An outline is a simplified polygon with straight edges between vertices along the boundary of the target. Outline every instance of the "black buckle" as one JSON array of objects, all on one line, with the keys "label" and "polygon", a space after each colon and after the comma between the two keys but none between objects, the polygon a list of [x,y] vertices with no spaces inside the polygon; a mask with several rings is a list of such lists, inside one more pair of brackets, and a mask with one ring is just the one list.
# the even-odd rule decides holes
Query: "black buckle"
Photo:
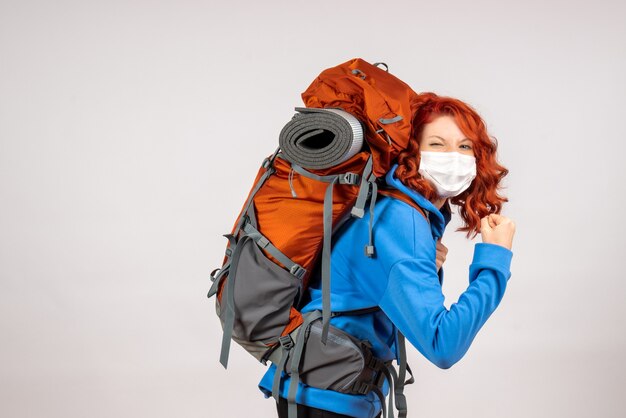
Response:
[{"label": "black buckle", "polygon": [[358,394],[362,395],[366,395],[372,390],[374,386],[370,383],[366,383],[361,381],[357,381],[354,385],[353,390]]},{"label": "black buckle", "polygon": [[367,366],[372,369],[377,371],[381,369],[383,366],[383,362],[377,358],[372,355],[369,360]]},{"label": "black buckle", "polygon": [[386,377],[385,373],[382,372],[382,369],[379,369],[375,378],[374,381],[373,385],[377,387],[382,389]]},{"label": "black buckle", "polygon": [[371,350],[371,344],[366,341],[362,341],[361,349],[363,350],[365,369],[358,380],[353,384],[352,393],[364,395],[367,394],[375,388],[382,389],[386,376],[384,370],[386,370],[386,363],[374,356]]}]

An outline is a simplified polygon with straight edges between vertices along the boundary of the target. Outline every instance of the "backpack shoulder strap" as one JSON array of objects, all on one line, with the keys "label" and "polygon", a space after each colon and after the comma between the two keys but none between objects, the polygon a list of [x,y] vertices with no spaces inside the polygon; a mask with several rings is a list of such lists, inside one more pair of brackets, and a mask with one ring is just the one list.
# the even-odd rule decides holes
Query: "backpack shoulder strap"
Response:
[{"label": "backpack shoulder strap", "polygon": [[402,201],[408,204],[414,208],[418,211],[425,217],[427,221],[429,220],[423,208],[422,208],[412,199],[400,190],[391,188],[379,188],[378,191],[381,195],[390,196]]}]

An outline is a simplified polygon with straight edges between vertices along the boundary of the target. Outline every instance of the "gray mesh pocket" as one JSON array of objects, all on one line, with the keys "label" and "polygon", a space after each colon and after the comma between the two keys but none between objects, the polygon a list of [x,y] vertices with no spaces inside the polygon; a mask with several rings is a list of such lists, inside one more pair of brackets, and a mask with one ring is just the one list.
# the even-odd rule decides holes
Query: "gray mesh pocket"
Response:
[{"label": "gray mesh pocket", "polygon": [[[300,378],[303,383],[318,388],[332,390],[345,393],[352,393],[355,382],[364,379],[371,371],[367,366],[364,344],[349,334],[331,325],[330,326],[326,345],[321,343],[322,326],[321,319],[311,323],[310,332],[306,341],[301,362]],[[289,357],[285,370],[288,374],[291,367],[291,359]]]},{"label": "gray mesh pocket", "polygon": [[[228,277],[227,280],[234,280],[234,293],[235,317],[233,333],[233,338],[240,344],[247,342],[259,342],[266,343],[275,342],[282,332],[289,321],[290,311],[295,299],[299,294],[302,281],[267,258],[253,240],[245,240],[236,270],[236,277]],[[217,308],[221,318],[226,309],[222,310]]]}]

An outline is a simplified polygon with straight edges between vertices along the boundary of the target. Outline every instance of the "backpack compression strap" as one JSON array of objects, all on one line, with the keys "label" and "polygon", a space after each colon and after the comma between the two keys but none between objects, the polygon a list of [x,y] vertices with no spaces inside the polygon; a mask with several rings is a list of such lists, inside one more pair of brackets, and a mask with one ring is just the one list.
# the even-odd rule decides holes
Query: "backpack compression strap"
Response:
[{"label": "backpack compression strap", "polygon": [[[394,395],[398,412],[398,418],[406,418],[407,414],[407,404],[406,397],[404,394],[404,387],[405,385],[414,383],[414,378],[410,368],[406,361],[406,354],[405,337],[398,329],[397,337],[399,368],[397,379],[395,385]],[[411,379],[405,381],[407,370],[411,376]]]},{"label": "backpack compression strap", "polygon": [[378,189],[375,176],[372,172],[373,162],[372,155],[370,154],[362,175],[359,193],[355,204],[351,211],[351,214],[356,217],[362,218],[364,215],[364,208],[368,197],[371,197],[369,209],[370,209],[369,234],[369,241],[365,248],[365,252],[366,256],[371,257],[374,255],[375,251],[372,239],[372,234],[374,210],[376,199]]},{"label": "backpack compression strap", "polygon": [[429,220],[427,213],[429,213],[417,204],[414,200],[400,190],[393,188],[381,188],[377,190],[381,194],[386,196],[390,196],[406,203],[411,206],[418,211],[425,217],[428,222]]},{"label": "backpack compression strap", "polygon": [[[318,311],[314,311],[306,315],[305,315],[301,330],[297,336],[290,370],[291,374],[291,379],[287,397],[288,403],[288,418],[297,418],[297,410],[296,397],[298,385],[300,379],[299,375],[300,371],[300,365],[305,344],[306,337],[308,333],[308,329],[311,325],[311,323],[321,317],[323,318],[323,314]],[[279,374],[283,372],[280,370],[275,371]]]},{"label": "backpack compression strap", "polygon": [[292,163],[293,170],[304,176],[315,180],[329,183],[325,192],[323,214],[323,230],[324,228],[322,259],[322,322],[323,326],[322,335],[322,341],[325,345],[328,334],[329,321],[331,313],[330,306],[330,285],[331,263],[331,243],[333,212],[333,187],[335,183],[354,185],[358,185],[360,177],[358,174],[350,172],[336,175],[319,176],[306,170],[297,164]]}]

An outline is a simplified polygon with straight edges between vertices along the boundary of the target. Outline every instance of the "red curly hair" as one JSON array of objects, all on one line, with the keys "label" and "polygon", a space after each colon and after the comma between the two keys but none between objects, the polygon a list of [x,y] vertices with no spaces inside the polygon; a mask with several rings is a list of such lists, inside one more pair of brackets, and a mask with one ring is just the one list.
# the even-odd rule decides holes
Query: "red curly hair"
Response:
[{"label": "red curly hair", "polygon": [[465,103],[455,98],[439,96],[431,92],[419,94],[419,102],[415,103],[415,110],[413,124],[413,129],[407,148],[400,152],[397,158],[398,166],[395,176],[405,185],[420,193],[430,201],[437,199],[438,195],[436,189],[418,173],[420,161],[419,143],[425,124],[432,122],[436,117],[444,115],[452,116],[460,129],[472,142],[476,163],[477,174],[469,188],[457,196],[450,198],[450,203],[459,206],[459,213],[466,225],[456,230],[466,232],[467,238],[474,238],[480,231],[480,224],[481,218],[492,213],[499,214],[504,202],[508,202],[508,198],[498,195],[501,180],[508,174],[508,170],[497,162],[496,156],[497,146],[497,139],[488,135],[485,124],[476,111]]}]

